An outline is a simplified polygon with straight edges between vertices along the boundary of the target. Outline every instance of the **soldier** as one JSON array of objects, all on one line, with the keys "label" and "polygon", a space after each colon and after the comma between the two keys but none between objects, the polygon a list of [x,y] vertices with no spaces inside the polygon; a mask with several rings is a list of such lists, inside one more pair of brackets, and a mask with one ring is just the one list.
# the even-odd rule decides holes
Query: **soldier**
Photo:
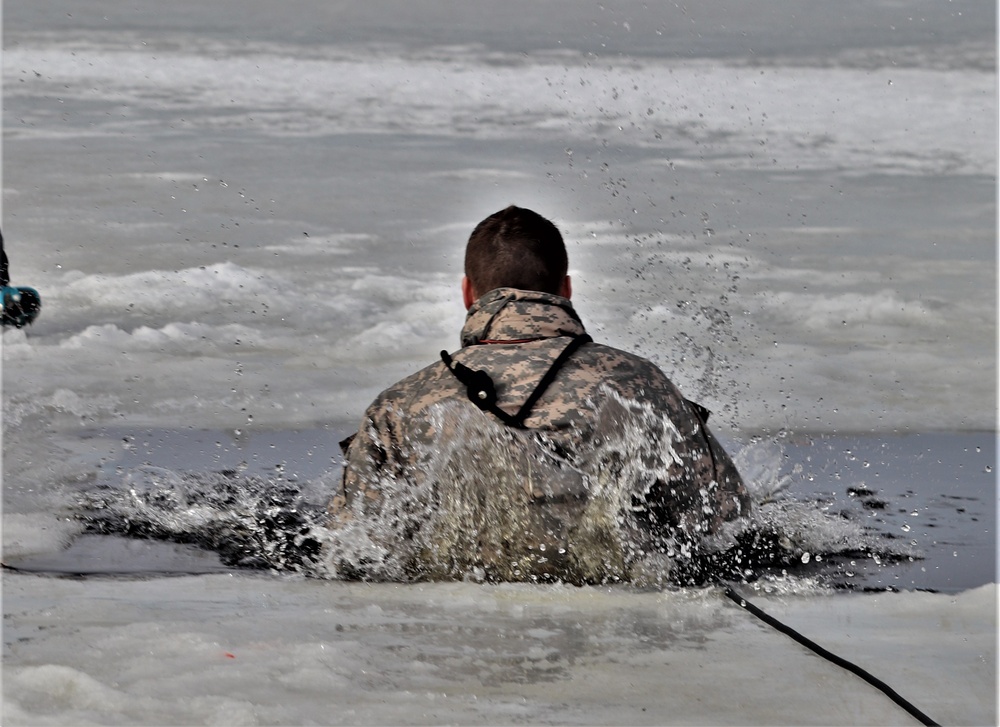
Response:
[{"label": "soldier", "polygon": [[462,293],[468,313],[461,335],[462,348],[385,390],[367,409],[358,432],[341,443],[346,457],[341,489],[330,504],[333,560],[340,576],[379,579],[557,580],[578,583],[660,580],[728,522],[749,514],[750,500],[733,462],[706,426],[707,411],[688,401],[656,366],[641,357],[591,341],[570,301],[572,290],[565,245],[557,227],[533,211],[511,206],[488,217],[476,227],[467,243]]},{"label": "soldier", "polygon": [[2,232],[0,232],[0,288],[7,287],[10,279],[9,274],[9,262],[3,247],[3,241]]},{"label": "soldier", "polygon": [[0,232],[0,301],[2,301],[2,318],[0,322],[3,326],[12,325],[19,329],[33,322],[41,310],[41,299],[37,291],[33,288],[22,286],[10,286],[9,267],[8,259],[4,249],[2,232]]}]

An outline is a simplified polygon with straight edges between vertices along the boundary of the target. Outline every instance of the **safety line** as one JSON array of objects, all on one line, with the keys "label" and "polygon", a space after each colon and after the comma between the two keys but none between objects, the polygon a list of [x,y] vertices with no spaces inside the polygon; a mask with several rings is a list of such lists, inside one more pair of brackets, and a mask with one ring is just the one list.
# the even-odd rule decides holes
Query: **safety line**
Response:
[{"label": "safety line", "polygon": [[727,584],[721,583],[725,590],[725,595],[747,611],[777,630],[785,634],[827,660],[855,674],[882,692],[924,725],[931,727],[940,727],[938,723],[918,709],[885,683],[858,666],[832,653],[760,609],[751,603]]}]

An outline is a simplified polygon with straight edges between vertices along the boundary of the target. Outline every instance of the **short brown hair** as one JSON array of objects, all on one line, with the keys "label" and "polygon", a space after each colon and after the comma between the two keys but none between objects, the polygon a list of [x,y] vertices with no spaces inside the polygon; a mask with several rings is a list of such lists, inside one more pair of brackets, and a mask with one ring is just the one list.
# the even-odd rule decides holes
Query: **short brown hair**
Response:
[{"label": "short brown hair", "polygon": [[496,288],[507,287],[558,294],[568,269],[568,258],[562,235],[553,223],[533,211],[512,205],[484,219],[473,231],[466,246],[465,273],[476,292],[481,295]]}]

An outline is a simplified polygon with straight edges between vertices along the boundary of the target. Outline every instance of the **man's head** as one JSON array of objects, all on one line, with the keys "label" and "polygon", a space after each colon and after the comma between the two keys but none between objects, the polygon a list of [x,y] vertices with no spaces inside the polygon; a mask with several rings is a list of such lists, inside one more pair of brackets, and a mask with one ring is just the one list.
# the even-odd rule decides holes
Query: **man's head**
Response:
[{"label": "man's head", "polygon": [[467,308],[480,296],[496,288],[507,287],[551,293],[569,298],[571,294],[566,248],[562,236],[553,223],[532,211],[512,205],[490,216],[477,225],[470,237],[466,248],[465,265],[465,277],[462,284],[464,301]]}]

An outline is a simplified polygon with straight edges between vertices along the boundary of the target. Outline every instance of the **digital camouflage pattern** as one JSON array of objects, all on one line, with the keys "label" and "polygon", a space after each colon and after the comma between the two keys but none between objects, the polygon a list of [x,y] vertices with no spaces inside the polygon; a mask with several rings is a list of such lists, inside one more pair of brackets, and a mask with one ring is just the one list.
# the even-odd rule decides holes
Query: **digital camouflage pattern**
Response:
[{"label": "digital camouflage pattern", "polygon": [[[420,579],[461,578],[473,573],[492,580],[563,580],[573,582],[634,581],[641,563],[654,556],[675,557],[727,522],[749,514],[750,500],[733,462],[706,426],[698,407],[685,400],[659,368],[641,357],[597,343],[586,343],[569,358],[519,430],[505,425],[470,402],[465,387],[440,360],[384,391],[367,409],[359,432],[346,442],[342,489],[329,505],[333,530],[363,529],[376,554],[355,559],[342,573],[359,577]],[[488,293],[470,307],[455,360],[474,370],[485,370],[495,382],[499,407],[514,415],[570,341],[585,330],[567,298],[501,287]],[[377,564],[395,558],[395,571]]]}]

